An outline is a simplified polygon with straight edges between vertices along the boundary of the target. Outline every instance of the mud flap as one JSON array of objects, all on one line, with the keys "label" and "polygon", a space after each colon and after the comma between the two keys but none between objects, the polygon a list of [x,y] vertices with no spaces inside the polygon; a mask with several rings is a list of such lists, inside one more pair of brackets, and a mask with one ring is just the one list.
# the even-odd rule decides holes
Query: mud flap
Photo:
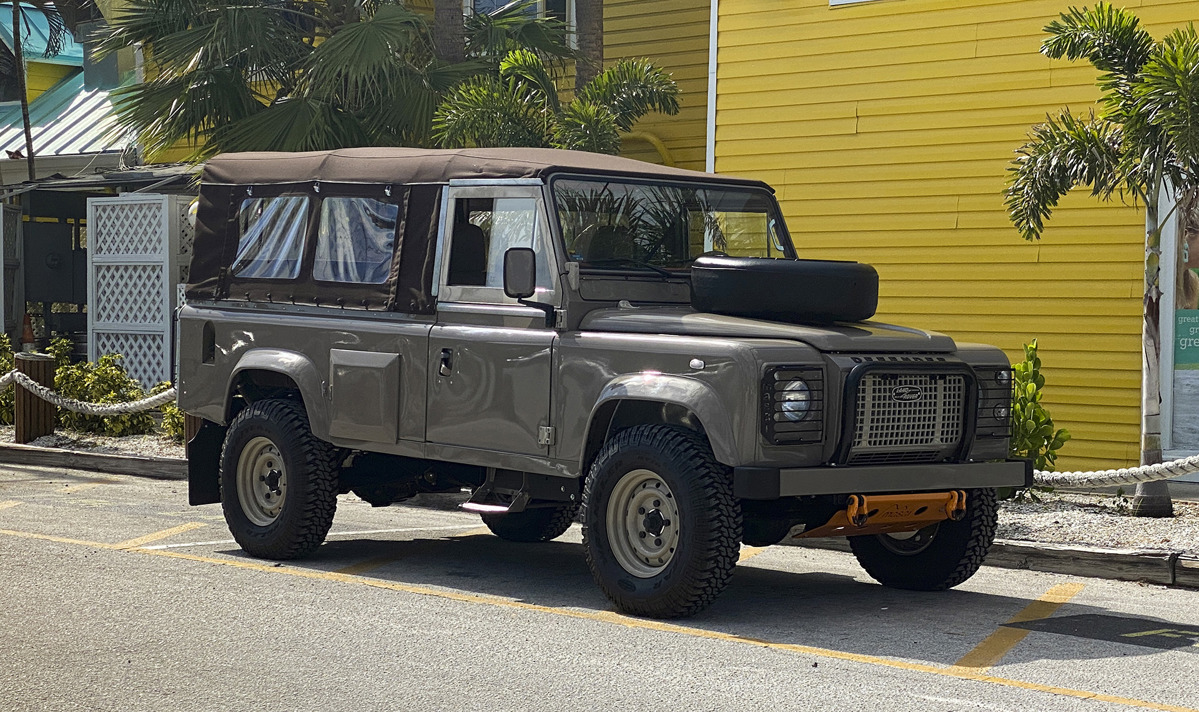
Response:
[{"label": "mud flap", "polygon": [[186,445],[186,453],[188,465],[188,498],[190,506],[220,503],[220,484],[219,477],[220,455],[227,428],[205,420],[192,438]]}]

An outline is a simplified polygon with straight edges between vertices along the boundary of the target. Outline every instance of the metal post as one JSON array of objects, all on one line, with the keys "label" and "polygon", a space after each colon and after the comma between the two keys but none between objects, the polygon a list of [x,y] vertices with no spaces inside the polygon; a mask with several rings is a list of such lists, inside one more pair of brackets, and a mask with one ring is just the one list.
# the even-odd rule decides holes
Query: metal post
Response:
[{"label": "metal post", "polygon": [[[15,390],[14,418],[16,443],[27,443],[54,432],[55,406],[15,383]],[[15,358],[15,368],[43,386],[53,387],[56,367],[54,357],[48,354],[26,353],[16,353]]]}]

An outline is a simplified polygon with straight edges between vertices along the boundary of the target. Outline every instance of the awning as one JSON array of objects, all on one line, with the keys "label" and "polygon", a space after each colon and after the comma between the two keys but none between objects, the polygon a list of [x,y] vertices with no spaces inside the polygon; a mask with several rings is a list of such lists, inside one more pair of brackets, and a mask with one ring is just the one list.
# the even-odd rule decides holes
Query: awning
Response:
[{"label": "awning", "polygon": [[[85,88],[83,74],[79,72],[63,80],[34,100],[29,107],[35,156],[55,156],[121,152],[130,144],[129,137],[114,135],[115,118],[109,91]],[[0,107],[0,149],[7,151],[26,151],[19,104]],[[0,160],[8,154],[0,153]]]}]

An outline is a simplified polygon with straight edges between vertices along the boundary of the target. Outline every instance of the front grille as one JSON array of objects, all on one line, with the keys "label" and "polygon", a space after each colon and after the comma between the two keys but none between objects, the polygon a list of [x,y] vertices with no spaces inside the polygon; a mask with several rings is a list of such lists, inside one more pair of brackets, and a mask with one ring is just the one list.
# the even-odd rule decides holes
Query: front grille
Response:
[{"label": "front grille", "polygon": [[966,377],[958,374],[888,373],[871,373],[864,376],[857,389],[854,436],[847,460],[847,464],[876,464],[933,462],[949,457],[957,447],[963,435],[963,411],[966,401]]}]

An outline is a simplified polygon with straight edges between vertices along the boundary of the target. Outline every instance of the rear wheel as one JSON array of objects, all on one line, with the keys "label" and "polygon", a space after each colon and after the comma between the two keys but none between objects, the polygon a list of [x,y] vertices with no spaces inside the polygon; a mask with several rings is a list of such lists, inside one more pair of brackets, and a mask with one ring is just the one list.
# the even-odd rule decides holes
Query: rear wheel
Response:
[{"label": "rear wheel", "polygon": [[482,521],[496,536],[509,541],[531,543],[550,541],[560,536],[568,530],[578,510],[578,505],[573,503],[527,509],[520,512],[497,514],[482,514]]},{"label": "rear wheel", "polygon": [[883,585],[901,589],[931,591],[951,588],[970,578],[982,564],[987,552],[995,537],[997,522],[997,500],[994,488],[967,491],[966,514],[960,521],[946,520],[913,532],[848,537],[851,549],[860,564],[870,576]]},{"label": "rear wheel", "polygon": [[620,432],[604,446],[591,468],[585,484],[583,536],[588,563],[599,586],[620,610],[631,614],[667,618],[691,615],[708,606],[729,582],[739,554],[742,524],[740,508],[732,494],[730,471],[715,460],[705,439],[692,431],[666,426],[638,426]]},{"label": "rear wheel", "polygon": [[310,554],[323,542],[332,522],[336,506],[337,487],[336,448],[312,435],[304,406],[294,401],[273,399],[255,402],[242,410],[229,426],[221,455],[221,500],[226,520],[235,540],[249,555],[272,559],[292,559]]}]

